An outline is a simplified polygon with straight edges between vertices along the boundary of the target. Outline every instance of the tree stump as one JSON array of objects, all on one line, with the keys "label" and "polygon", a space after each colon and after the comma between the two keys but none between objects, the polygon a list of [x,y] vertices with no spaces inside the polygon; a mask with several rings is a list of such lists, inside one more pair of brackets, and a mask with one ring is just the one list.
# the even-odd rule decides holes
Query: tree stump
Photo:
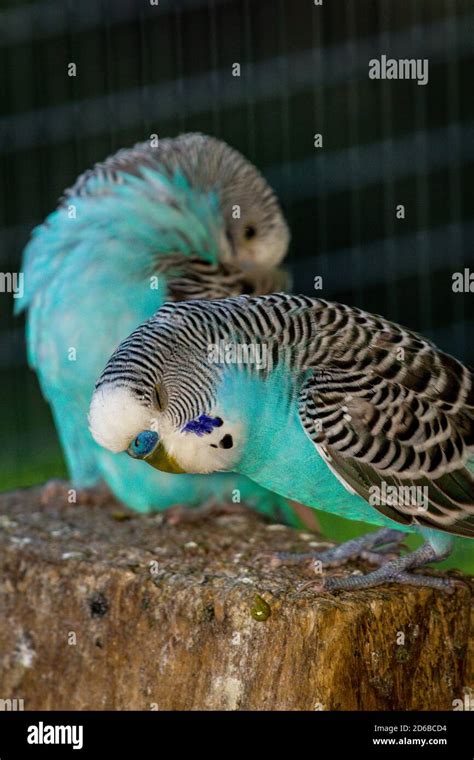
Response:
[{"label": "tree stump", "polygon": [[[308,551],[321,543],[317,536],[278,525],[270,525],[254,514],[226,515],[171,525],[160,515],[141,516],[111,504],[103,507],[41,505],[38,488],[0,495],[0,700],[5,710],[21,699],[24,709],[87,710],[117,709],[124,710],[451,710],[473,685],[474,640],[470,626],[471,594],[468,583],[450,595],[428,589],[391,586],[332,595],[301,587],[315,576],[311,567],[274,567],[262,554],[270,550]],[[351,564],[352,570],[368,570],[367,566]]]}]

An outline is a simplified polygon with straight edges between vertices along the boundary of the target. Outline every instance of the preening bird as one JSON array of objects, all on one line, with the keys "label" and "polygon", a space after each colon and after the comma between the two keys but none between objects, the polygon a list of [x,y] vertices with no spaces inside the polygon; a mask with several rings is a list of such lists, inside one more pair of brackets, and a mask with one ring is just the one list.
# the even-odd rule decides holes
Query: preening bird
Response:
[{"label": "preening bird", "polygon": [[166,305],[125,340],[111,357],[97,383],[90,407],[90,428],[96,442],[113,452],[127,451],[131,459],[141,459],[158,469],[175,473],[206,473],[235,471],[288,498],[348,518],[383,526],[377,531],[315,556],[327,567],[357,554],[396,544],[404,532],[421,532],[426,543],[415,551],[383,563],[367,576],[324,577],[327,589],[364,588],[389,581],[450,588],[450,579],[414,574],[410,571],[448,555],[454,535],[474,537],[474,372],[414,332],[359,309],[307,297],[275,294],[261,297],[240,296],[211,302],[199,301]]},{"label": "preening bird", "polygon": [[174,504],[198,505],[209,499],[228,500],[237,488],[241,499],[277,517],[279,508],[289,516],[285,502],[251,482],[233,475],[220,475],[213,479],[190,477],[179,481],[141,467],[124,455],[120,460],[95,444],[88,430],[87,413],[95,382],[115,346],[168,299],[214,298],[243,293],[270,292],[284,283],[282,271],[277,268],[287,251],[289,231],[273,191],[253,165],[224,142],[199,134],[186,134],[174,139],[160,139],[157,148],[146,142],[121,151],[79,177],[73,187],[66,191],[56,210],[34,232],[24,254],[25,293],[18,310],[27,309],[27,339],[29,362],[38,374],[42,390],[50,405],[74,485],[87,488],[104,480],[119,499],[137,510],[161,509]]}]

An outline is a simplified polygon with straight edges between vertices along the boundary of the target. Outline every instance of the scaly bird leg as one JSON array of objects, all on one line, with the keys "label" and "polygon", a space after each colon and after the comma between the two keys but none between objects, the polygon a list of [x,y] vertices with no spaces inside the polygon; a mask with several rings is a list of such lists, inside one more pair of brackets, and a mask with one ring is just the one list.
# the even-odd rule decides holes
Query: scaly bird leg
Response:
[{"label": "scaly bird leg", "polygon": [[384,528],[347,541],[334,547],[321,552],[294,553],[288,552],[277,552],[272,555],[274,564],[297,564],[310,561],[316,563],[323,568],[338,567],[350,560],[360,558],[379,565],[386,563],[397,554],[393,554],[394,550],[399,550],[405,534],[396,530]]},{"label": "scaly bird leg", "polygon": [[428,563],[442,560],[449,554],[449,550],[438,550],[426,543],[418,549],[403,556],[388,562],[376,570],[364,575],[352,575],[344,578],[329,576],[324,577],[317,583],[304,584],[305,587],[317,585],[319,590],[329,590],[327,591],[366,589],[388,583],[397,583],[439,589],[451,593],[459,583],[454,579],[420,575],[409,572]]}]

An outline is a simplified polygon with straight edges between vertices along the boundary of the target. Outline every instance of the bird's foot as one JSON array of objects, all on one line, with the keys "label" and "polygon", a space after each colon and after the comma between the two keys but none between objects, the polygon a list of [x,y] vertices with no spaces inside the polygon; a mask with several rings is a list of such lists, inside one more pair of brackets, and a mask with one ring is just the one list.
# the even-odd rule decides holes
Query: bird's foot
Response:
[{"label": "bird's foot", "polygon": [[278,566],[284,564],[297,564],[311,562],[318,572],[322,572],[325,568],[338,567],[353,559],[363,559],[375,565],[383,565],[398,557],[402,542],[404,538],[404,533],[391,529],[384,528],[357,538],[350,540],[321,552],[294,553],[290,552],[276,552],[269,555],[273,566]]},{"label": "bird's foot", "polygon": [[219,502],[214,499],[210,499],[201,505],[194,507],[185,506],[180,504],[174,505],[166,510],[164,517],[166,522],[171,525],[186,524],[191,524],[199,521],[224,515],[240,515],[249,513],[247,507],[241,504],[229,502]]},{"label": "bird's foot", "polygon": [[311,588],[317,591],[357,590],[368,589],[388,583],[395,583],[420,587],[429,587],[451,593],[459,586],[465,586],[462,582],[456,579],[418,574],[411,572],[415,569],[433,561],[438,561],[445,558],[446,554],[440,554],[429,544],[424,544],[422,547],[401,557],[392,560],[384,564],[376,570],[366,574],[354,575],[343,577],[323,576],[317,581],[302,584],[299,590]]},{"label": "bird's foot", "polygon": [[61,505],[65,505],[96,506],[100,507],[112,503],[119,503],[106,485],[101,483],[96,486],[88,488],[79,488],[74,486],[71,482],[57,479],[54,479],[47,482],[42,488],[40,494],[40,501],[42,506]]}]

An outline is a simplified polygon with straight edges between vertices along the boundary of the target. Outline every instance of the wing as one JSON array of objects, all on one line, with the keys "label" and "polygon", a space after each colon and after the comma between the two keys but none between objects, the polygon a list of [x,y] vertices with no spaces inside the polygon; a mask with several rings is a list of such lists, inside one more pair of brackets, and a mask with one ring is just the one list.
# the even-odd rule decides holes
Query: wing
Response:
[{"label": "wing", "polygon": [[309,373],[300,393],[299,412],[303,427],[335,475],[351,490],[357,493],[388,517],[403,524],[418,524],[455,534],[474,537],[474,478],[470,471],[474,469],[474,374],[470,369],[420,336],[386,320],[349,307],[319,301],[314,313],[316,339],[306,349],[307,359],[304,367]]}]

